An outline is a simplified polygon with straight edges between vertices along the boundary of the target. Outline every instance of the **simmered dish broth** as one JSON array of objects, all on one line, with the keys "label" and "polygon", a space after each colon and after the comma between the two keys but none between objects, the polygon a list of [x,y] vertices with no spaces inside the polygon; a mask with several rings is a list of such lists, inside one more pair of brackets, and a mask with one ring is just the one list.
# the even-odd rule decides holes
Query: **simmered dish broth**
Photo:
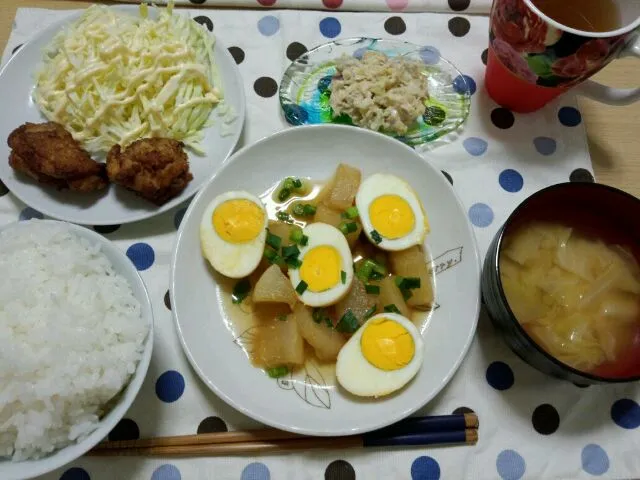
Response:
[{"label": "simmered dish broth", "polygon": [[635,244],[622,237],[604,237],[591,229],[582,228],[574,222],[529,221],[506,234],[499,261],[502,285],[511,310],[528,334],[550,354],[567,365],[582,371],[599,375],[622,375],[623,365],[640,345],[640,268]]},{"label": "simmered dish broth", "polygon": [[[228,192],[213,200],[203,216],[201,238],[203,252],[214,268],[226,278],[220,280],[224,307],[234,336],[244,335],[242,344],[254,365],[264,369],[271,377],[279,377],[304,367],[309,360],[315,363],[329,380],[335,373],[339,383],[350,392],[362,396],[381,396],[401,388],[415,375],[422,362],[422,339],[420,331],[433,305],[433,274],[423,242],[430,225],[416,194],[405,181],[392,175],[378,173],[363,180],[359,169],[341,163],[329,181],[288,177],[258,199],[244,192]],[[248,220],[246,226],[222,219],[234,209]],[[242,241],[234,244],[229,234],[242,235]],[[258,218],[258,201],[265,216]],[[215,258],[225,249],[224,258]],[[234,252],[236,248],[243,249],[241,255]]]}]

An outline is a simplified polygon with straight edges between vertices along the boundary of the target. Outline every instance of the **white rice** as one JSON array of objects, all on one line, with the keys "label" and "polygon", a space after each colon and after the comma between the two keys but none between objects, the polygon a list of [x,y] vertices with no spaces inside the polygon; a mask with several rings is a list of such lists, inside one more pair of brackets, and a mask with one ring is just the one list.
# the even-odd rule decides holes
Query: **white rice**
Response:
[{"label": "white rice", "polygon": [[100,246],[70,233],[63,227],[32,220],[11,231],[0,232],[0,457],[9,456],[15,461],[40,457],[82,439],[96,429],[99,419],[106,413],[105,404],[121,391],[130,379],[141,357],[149,326],[141,316],[140,305],[126,279],[114,272],[112,264],[100,250]]}]

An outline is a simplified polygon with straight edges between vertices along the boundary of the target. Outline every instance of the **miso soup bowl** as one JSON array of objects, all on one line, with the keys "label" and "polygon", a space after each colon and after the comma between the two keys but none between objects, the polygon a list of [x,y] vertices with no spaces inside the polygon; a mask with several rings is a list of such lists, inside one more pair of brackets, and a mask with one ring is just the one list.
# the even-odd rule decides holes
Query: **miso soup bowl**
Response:
[{"label": "miso soup bowl", "polygon": [[523,360],[543,373],[579,384],[625,383],[640,380],[640,355],[636,353],[620,360],[624,367],[624,374],[613,377],[605,377],[580,371],[560,361],[548,353],[531,338],[522,327],[508,304],[502,284],[499,260],[504,239],[514,225],[518,225],[524,218],[535,220],[538,214],[542,216],[545,209],[552,209],[560,205],[571,212],[583,212],[588,208],[596,214],[606,215],[610,223],[622,229],[640,243],[640,200],[622,191],[604,185],[591,183],[563,183],[548,187],[535,193],[522,202],[509,217],[497,233],[488,250],[484,263],[481,281],[483,298],[492,322],[512,350]]}]

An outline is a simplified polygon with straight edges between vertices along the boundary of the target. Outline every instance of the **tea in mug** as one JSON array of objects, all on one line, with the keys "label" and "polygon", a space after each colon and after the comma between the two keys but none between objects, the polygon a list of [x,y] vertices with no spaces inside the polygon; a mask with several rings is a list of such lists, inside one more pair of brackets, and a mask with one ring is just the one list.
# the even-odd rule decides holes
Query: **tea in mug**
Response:
[{"label": "tea in mug", "polygon": [[616,0],[530,0],[536,7],[547,16],[561,24],[568,27],[587,32],[606,32],[615,30],[621,27],[621,19]]}]

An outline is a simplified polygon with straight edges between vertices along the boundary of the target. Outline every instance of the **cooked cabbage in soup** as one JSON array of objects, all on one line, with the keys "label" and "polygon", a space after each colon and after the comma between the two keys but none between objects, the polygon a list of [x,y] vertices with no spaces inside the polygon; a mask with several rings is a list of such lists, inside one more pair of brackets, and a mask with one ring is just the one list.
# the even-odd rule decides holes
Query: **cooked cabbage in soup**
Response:
[{"label": "cooked cabbage in soup", "polygon": [[640,332],[640,269],[637,259],[629,248],[588,235],[564,224],[538,221],[523,225],[505,236],[499,262],[502,285],[510,308],[527,333],[552,356],[573,368],[586,372],[595,372],[600,367],[619,362],[630,351]]}]

